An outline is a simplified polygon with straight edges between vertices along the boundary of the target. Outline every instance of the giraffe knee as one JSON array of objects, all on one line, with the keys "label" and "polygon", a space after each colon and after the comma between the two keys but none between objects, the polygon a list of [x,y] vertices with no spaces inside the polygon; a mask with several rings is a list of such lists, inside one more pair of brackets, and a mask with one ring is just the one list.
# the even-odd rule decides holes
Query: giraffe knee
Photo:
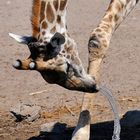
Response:
[{"label": "giraffe knee", "polygon": [[107,43],[106,39],[104,38],[98,37],[100,36],[97,34],[92,35],[92,37],[90,37],[88,45],[89,55],[90,60],[92,61],[96,59],[103,58],[105,54],[105,52],[108,47],[106,46],[108,46]]},{"label": "giraffe knee", "polygon": [[89,48],[100,48],[101,46],[101,44],[97,36],[95,35],[93,36],[89,39],[89,43],[88,44]]}]

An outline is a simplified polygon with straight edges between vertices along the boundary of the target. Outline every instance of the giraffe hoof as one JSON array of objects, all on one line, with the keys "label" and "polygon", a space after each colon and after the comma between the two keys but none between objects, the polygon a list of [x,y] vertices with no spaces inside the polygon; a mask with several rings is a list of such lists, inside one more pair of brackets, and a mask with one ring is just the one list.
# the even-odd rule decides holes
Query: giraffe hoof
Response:
[{"label": "giraffe hoof", "polygon": [[30,70],[35,70],[36,67],[36,63],[35,62],[31,62],[29,65]]},{"label": "giraffe hoof", "polygon": [[20,69],[22,64],[20,60],[16,60],[13,64],[13,67],[17,69]]}]

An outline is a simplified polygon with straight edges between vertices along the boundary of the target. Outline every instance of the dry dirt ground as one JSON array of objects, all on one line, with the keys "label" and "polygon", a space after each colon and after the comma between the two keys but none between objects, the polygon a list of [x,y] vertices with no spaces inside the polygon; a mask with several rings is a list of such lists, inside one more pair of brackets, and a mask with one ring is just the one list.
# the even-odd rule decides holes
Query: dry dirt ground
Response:
[{"label": "dry dirt ground", "polygon": [[[18,44],[7,35],[10,31],[22,35],[30,35],[31,33],[30,17],[31,13],[31,0],[1,0],[0,3],[0,140],[23,140],[32,138],[37,140],[35,137],[39,135],[39,129],[41,124],[48,122],[57,121],[62,123],[66,123],[68,127],[75,126],[78,118],[82,101],[83,93],[68,91],[56,85],[49,85],[43,80],[39,73],[31,71],[21,71],[15,70],[12,66],[13,61],[19,58],[21,59],[27,57],[29,54],[27,47],[22,45]],[[138,110],[140,107],[140,35],[140,3],[138,3],[136,7],[121,25],[114,35],[111,42],[110,48],[107,53],[101,69],[101,80],[102,85],[106,85],[112,92],[117,102],[120,117],[128,111],[133,110]],[[70,0],[68,7],[67,20],[69,32],[76,41],[78,45],[78,49],[85,68],[87,67],[87,60],[88,56],[87,49],[87,43],[91,30],[96,27],[103,15],[108,5],[110,0]],[[31,123],[21,122],[19,123],[15,122],[11,116],[9,111],[11,107],[17,105],[18,103],[35,104],[41,106],[43,112],[45,112],[45,116],[41,116],[41,118]],[[104,97],[99,94],[94,103],[92,111],[92,124],[108,121],[113,119],[112,113],[110,107]],[[28,93],[45,90],[46,92],[32,96]],[[99,131],[103,128],[98,128]],[[136,139],[131,137],[131,140]],[[126,138],[121,140],[127,140]]]}]

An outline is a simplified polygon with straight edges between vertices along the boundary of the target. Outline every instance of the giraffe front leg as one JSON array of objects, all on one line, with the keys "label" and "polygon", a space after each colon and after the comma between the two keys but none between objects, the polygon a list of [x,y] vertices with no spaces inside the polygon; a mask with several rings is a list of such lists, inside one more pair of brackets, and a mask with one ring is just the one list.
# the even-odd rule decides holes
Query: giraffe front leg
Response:
[{"label": "giraffe front leg", "polygon": [[[101,33],[99,36],[99,33],[93,32],[90,38],[88,46],[89,46],[89,63],[88,72],[91,76],[95,78],[96,83],[100,82],[99,81],[99,74],[100,66],[106,51],[109,45],[108,44],[105,37],[101,36]],[[84,98],[83,96],[82,111],[81,109],[79,120],[77,125],[73,133],[73,135],[72,140],[89,140],[90,138],[90,127],[91,113],[90,115],[92,105],[93,105],[94,100],[98,94],[94,92],[92,93],[94,94],[89,93],[85,93]]]},{"label": "giraffe front leg", "polygon": [[95,28],[91,35],[89,42],[89,74],[95,77],[95,79],[99,80],[99,73],[100,65],[102,61],[106,51],[109,47],[109,44],[112,36],[115,31],[121,23],[132,10],[138,2],[140,0],[114,0],[114,1],[112,0],[109,5],[108,9],[106,10],[105,14],[102,19],[100,23],[97,28]]},{"label": "giraffe front leg", "polygon": [[94,77],[96,82],[98,83],[100,78],[100,72],[99,74],[100,68],[100,66],[103,59],[105,55],[106,50],[107,50],[109,45],[109,41],[107,41],[106,37],[102,35],[105,35],[105,33],[101,33],[95,32],[99,30],[98,29],[98,27],[92,34],[89,40],[88,46],[89,50],[89,60],[88,73],[93,77]]},{"label": "giraffe front leg", "polygon": [[78,123],[74,131],[72,136],[72,140],[89,140],[90,138],[90,131],[91,115],[91,108],[93,103],[93,99],[95,99],[97,95],[98,94],[85,93],[83,98],[82,107],[79,118]]}]

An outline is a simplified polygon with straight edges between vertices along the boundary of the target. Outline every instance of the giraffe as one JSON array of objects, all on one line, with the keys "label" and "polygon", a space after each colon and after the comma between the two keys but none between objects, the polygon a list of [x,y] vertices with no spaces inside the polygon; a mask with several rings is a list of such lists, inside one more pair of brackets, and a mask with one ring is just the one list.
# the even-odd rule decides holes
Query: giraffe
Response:
[{"label": "giraffe", "polygon": [[9,35],[13,38],[20,43],[27,45],[29,49],[31,54],[27,59],[23,60],[17,60],[13,65],[16,69],[23,70],[35,70],[39,71],[44,79],[49,83],[53,84],[57,84],[61,86],[70,90],[75,90],[79,91],[86,92],[83,101],[82,109],[80,115],[79,119],[78,124],[73,134],[72,140],[88,140],[90,132],[90,108],[94,99],[97,94],[90,94],[92,93],[96,93],[100,90],[99,83],[99,72],[101,63],[109,46],[111,38],[113,34],[118,27],[125,18],[135,6],[139,0],[111,0],[109,6],[100,22],[96,28],[92,31],[90,36],[88,45],[89,55],[89,62],[88,71],[86,72],[83,67],[78,54],[77,46],[75,42],[68,33],[66,22],[66,12],[68,0],[33,0],[32,13],[31,21],[32,25],[32,36],[21,36],[10,33]]}]

